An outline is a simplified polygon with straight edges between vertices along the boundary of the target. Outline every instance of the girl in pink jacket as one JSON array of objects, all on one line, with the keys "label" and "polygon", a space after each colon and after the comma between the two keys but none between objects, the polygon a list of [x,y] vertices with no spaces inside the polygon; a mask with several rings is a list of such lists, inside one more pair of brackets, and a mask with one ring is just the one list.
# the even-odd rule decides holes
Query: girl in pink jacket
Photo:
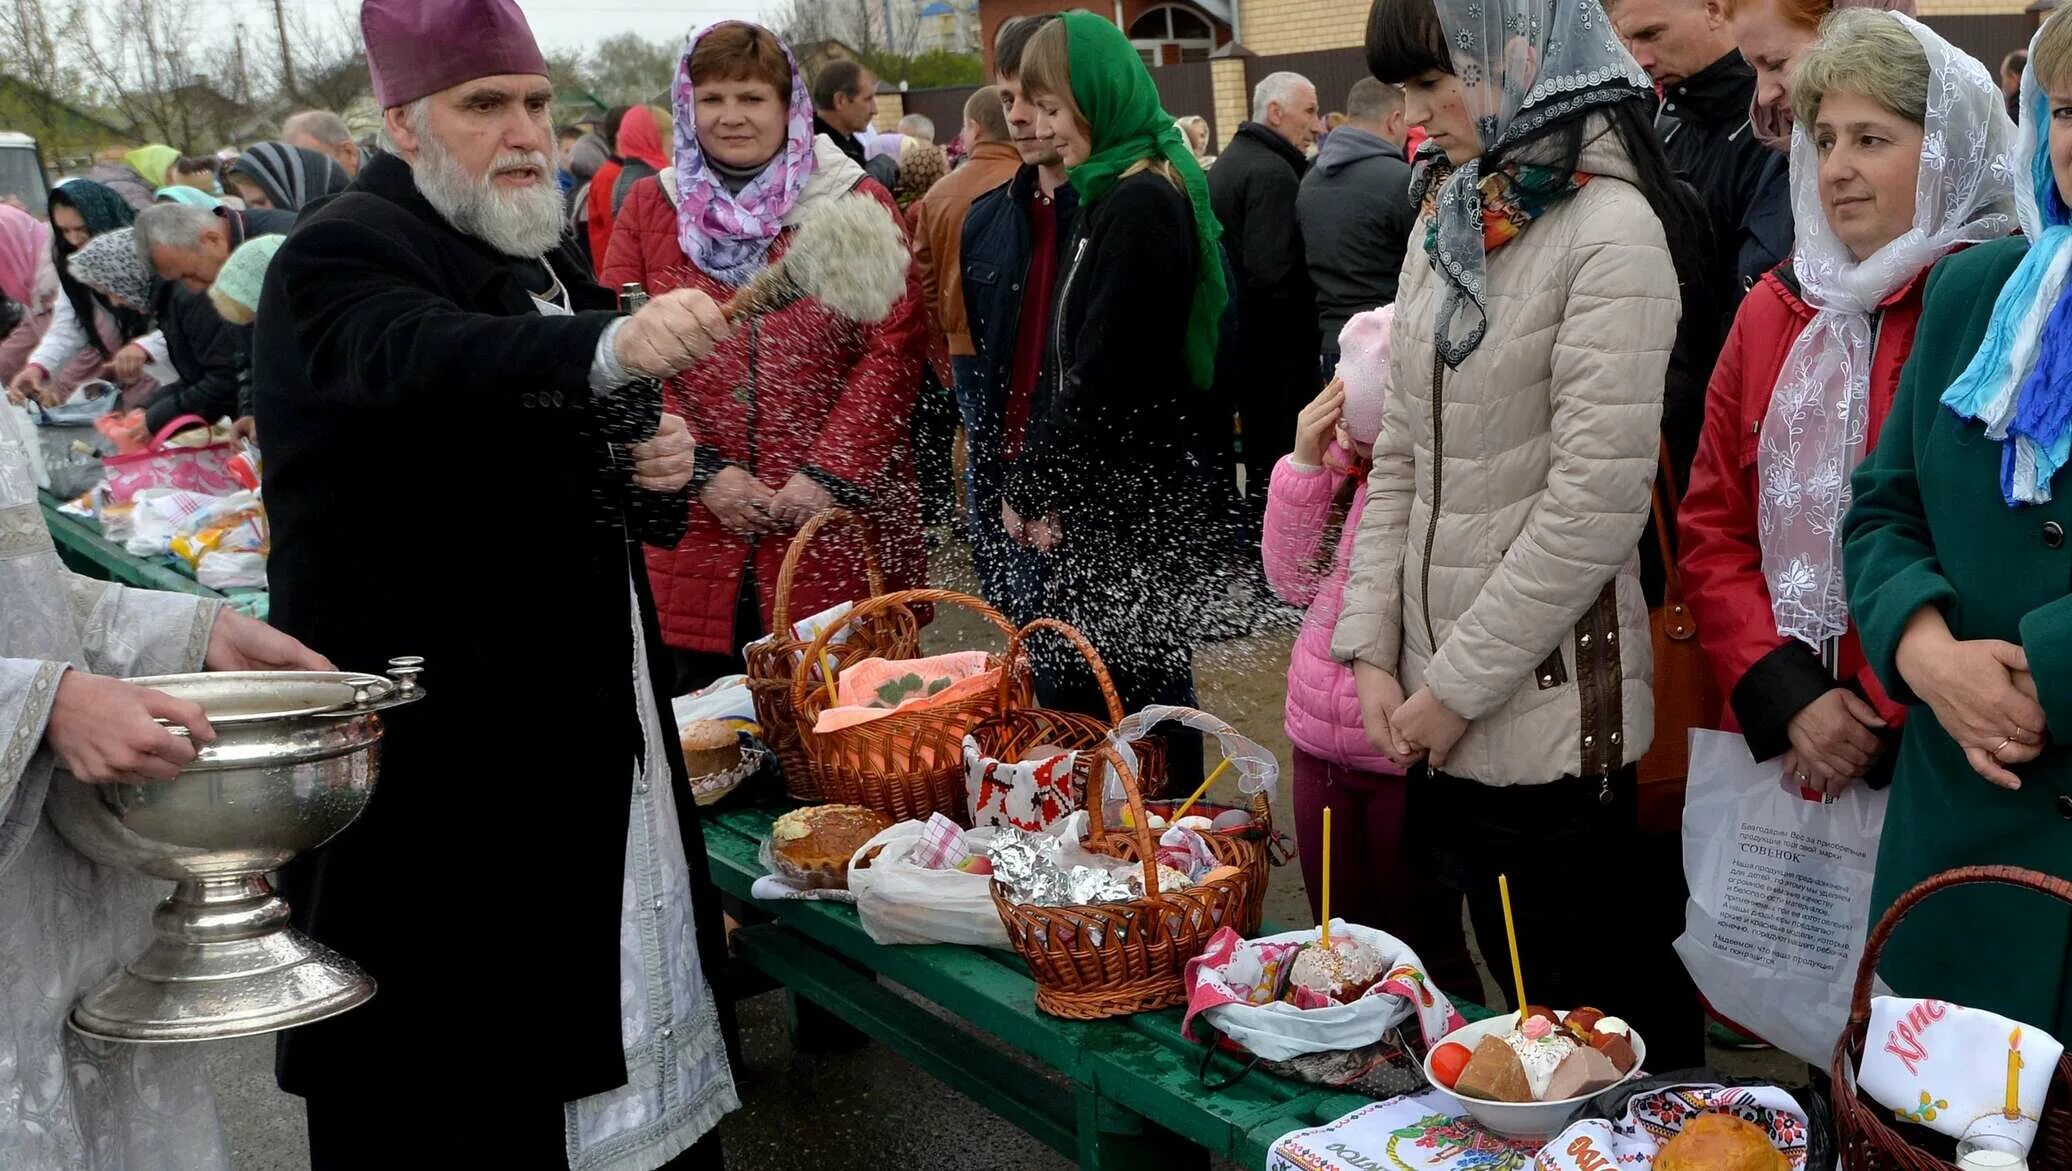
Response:
[{"label": "girl in pink jacket", "polygon": [[1308,609],[1289,663],[1285,729],[1292,746],[1296,836],[1304,880],[1315,915],[1322,886],[1322,808],[1334,809],[1334,916],[1386,932],[1410,944],[1442,990],[1475,992],[1481,986],[1468,952],[1456,896],[1442,892],[1432,878],[1400,861],[1406,784],[1403,769],[1367,742],[1351,669],[1331,656],[1332,635],[1340,613],[1352,544],[1366,500],[1366,460],[1381,422],[1393,306],[1353,316],[1340,334],[1338,377],[1300,414],[1294,451],[1272,470],[1261,548],[1267,581],[1285,602]]}]

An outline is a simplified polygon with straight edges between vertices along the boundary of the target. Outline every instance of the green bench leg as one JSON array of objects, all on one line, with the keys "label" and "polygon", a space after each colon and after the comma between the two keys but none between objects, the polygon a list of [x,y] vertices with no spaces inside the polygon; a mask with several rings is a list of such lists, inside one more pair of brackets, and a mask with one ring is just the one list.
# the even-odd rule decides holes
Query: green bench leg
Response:
[{"label": "green bench leg", "polygon": [[1081,1171],[1206,1171],[1210,1156],[1203,1148],[1111,1102],[1103,1101],[1091,1087],[1075,1084],[1074,1095],[1077,1119],[1078,1165]]},{"label": "green bench leg", "polygon": [[[787,987],[784,993],[786,1006],[785,1024],[793,1050],[802,1054],[825,1054],[854,1052],[867,1046],[871,1039],[867,1034],[853,1026],[839,1016]],[[865,969],[858,969],[866,979],[875,979],[874,975]],[[833,964],[838,957],[830,956],[828,961]]]}]

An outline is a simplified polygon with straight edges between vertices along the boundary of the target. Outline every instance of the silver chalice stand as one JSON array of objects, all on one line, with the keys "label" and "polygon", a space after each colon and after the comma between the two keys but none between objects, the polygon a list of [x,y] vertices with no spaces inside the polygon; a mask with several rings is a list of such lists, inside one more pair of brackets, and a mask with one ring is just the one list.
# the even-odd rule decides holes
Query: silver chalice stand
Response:
[{"label": "silver chalice stand", "polygon": [[348,826],[363,811],[375,787],[383,728],[378,712],[420,699],[421,658],[397,658],[387,677],[347,672],[220,672],[141,678],[131,682],[202,705],[217,735],[174,780],[144,784],[84,784],[61,772],[53,778],[49,809],[58,828],[71,843],[95,860],[177,883],[151,917],[155,938],[140,956],[80,998],[71,1015],[71,1027],[89,1036],[125,1042],[180,1042],[248,1036],[306,1024],[350,1010],[375,994],[375,984],[356,964],[290,927],[288,907],[276,893],[270,875],[298,854],[317,848]]}]

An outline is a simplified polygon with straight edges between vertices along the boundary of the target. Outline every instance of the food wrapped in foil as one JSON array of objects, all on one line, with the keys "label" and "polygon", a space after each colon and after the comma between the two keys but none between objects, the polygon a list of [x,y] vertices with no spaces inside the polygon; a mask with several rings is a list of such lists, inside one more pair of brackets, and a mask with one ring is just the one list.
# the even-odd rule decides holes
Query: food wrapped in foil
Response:
[{"label": "food wrapped in foil", "polygon": [[1059,856],[1069,848],[1079,854],[1078,844],[1053,835],[1029,833],[1010,826],[997,829],[989,850],[995,880],[1002,884],[1010,901],[1048,907],[1103,904],[1134,899],[1142,879],[1133,885],[1119,869],[1066,863]]}]

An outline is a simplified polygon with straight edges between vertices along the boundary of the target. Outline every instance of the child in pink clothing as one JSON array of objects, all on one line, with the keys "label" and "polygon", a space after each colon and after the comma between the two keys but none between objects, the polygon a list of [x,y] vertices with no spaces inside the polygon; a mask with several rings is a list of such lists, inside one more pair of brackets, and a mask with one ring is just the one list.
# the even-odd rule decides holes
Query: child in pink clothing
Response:
[{"label": "child in pink clothing", "polygon": [[1271,471],[1261,551],[1268,583],[1285,602],[1308,609],[1290,659],[1285,727],[1293,749],[1293,791],[1299,856],[1314,915],[1322,887],[1322,808],[1334,810],[1333,915],[1395,935],[1414,948],[1441,990],[1477,996],[1481,987],[1468,952],[1457,899],[1402,861],[1401,839],[1406,785],[1403,769],[1367,741],[1351,669],[1331,656],[1331,638],[1340,613],[1352,544],[1366,500],[1365,462],[1380,425],[1393,306],[1353,316],[1341,333],[1338,378],[1304,409],[1298,421],[1295,449]]}]

